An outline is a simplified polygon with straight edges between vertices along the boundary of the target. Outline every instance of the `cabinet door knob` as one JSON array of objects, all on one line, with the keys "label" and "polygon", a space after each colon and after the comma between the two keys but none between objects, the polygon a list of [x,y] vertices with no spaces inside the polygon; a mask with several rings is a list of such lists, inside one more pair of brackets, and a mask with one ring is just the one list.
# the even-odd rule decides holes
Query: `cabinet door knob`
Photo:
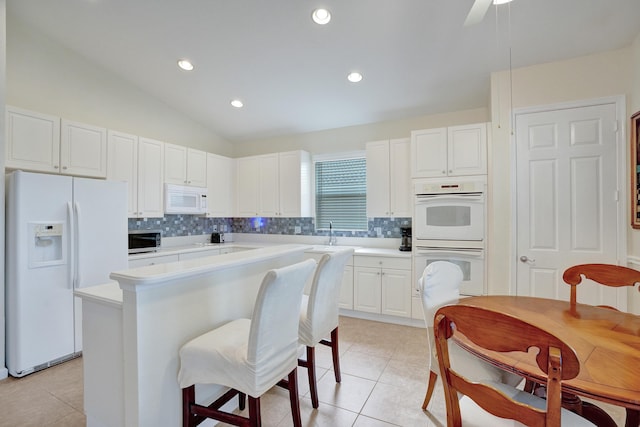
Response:
[{"label": "cabinet door knob", "polygon": [[63,166],[62,170],[63,168],[63,170],[67,170],[67,166]]},{"label": "cabinet door knob", "polygon": [[442,174],[446,174],[446,171],[444,170],[443,169]]},{"label": "cabinet door knob", "polygon": [[54,169],[58,169],[60,167],[58,165],[54,165]]},{"label": "cabinet door knob", "polygon": [[452,170],[449,170],[449,173],[452,173]]}]

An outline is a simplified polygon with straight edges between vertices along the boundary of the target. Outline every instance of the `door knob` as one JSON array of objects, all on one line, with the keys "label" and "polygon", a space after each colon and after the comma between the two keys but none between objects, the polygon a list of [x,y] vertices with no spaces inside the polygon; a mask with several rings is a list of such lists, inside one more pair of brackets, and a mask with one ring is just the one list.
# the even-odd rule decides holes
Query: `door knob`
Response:
[{"label": "door knob", "polygon": [[524,255],[519,258],[521,262],[526,263],[532,264],[535,263],[535,259],[528,258],[528,257]]}]

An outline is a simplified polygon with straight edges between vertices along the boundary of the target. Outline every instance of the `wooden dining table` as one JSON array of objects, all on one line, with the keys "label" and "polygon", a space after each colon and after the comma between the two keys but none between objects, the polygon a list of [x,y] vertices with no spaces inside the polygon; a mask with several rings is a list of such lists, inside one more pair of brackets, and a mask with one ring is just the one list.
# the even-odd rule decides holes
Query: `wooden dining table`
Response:
[{"label": "wooden dining table", "polygon": [[[640,316],[605,308],[581,304],[572,305],[567,301],[521,296],[480,296],[459,299],[458,304],[480,307],[509,314],[552,333],[570,345],[575,351],[580,362],[580,373],[576,378],[562,382],[563,405],[589,419],[599,426],[614,425],[612,419],[599,407],[581,400],[579,396],[627,408],[627,427],[638,427],[640,406]],[[499,353],[477,347],[463,337],[454,337],[457,342],[475,355],[504,370],[512,372],[539,383],[546,383],[546,377],[535,362],[536,349],[530,349],[528,353]]]}]

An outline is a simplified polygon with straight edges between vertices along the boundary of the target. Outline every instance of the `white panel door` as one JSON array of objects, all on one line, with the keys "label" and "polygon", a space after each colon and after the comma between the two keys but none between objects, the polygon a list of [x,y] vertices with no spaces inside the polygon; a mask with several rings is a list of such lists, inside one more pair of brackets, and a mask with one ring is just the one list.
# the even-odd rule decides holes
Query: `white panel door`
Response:
[{"label": "white panel door", "polygon": [[59,173],[60,141],[60,118],[13,107],[7,107],[6,116],[6,134],[7,138],[6,151],[6,167],[10,168]]},{"label": "white panel door", "polygon": [[[516,115],[517,185],[517,294],[568,300],[570,287],[561,280],[564,270],[572,265],[586,263],[618,263],[618,212],[617,163],[616,104],[598,105]],[[578,288],[578,302],[593,304],[606,304],[626,310],[626,291],[585,283]]]},{"label": "white panel door", "polygon": [[137,217],[164,217],[164,208],[163,204],[164,196],[163,190],[164,168],[164,143],[162,142],[140,137],[138,144],[138,208]]},{"label": "white panel door", "polygon": [[448,156],[447,165],[448,167],[447,174],[454,176],[486,174],[486,158],[487,132],[485,123],[480,123],[471,125],[457,126],[448,128]]},{"label": "white panel door", "polygon": [[301,216],[303,185],[301,172],[302,160],[302,151],[293,151],[289,152],[279,153],[279,164],[278,162],[279,176],[278,181],[279,189],[278,193],[279,197],[279,203],[278,216],[289,217],[297,217]]},{"label": "white panel door", "polygon": [[187,185],[187,148],[183,146],[166,143],[164,143],[164,157],[165,161],[164,168],[164,182],[179,185]]},{"label": "white panel door", "polygon": [[279,158],[277,153],[259,157],[259,215],[267,217],[274,217],[280,215],[279,194]]},{"label": "white panel door", "polygon": [[237,166],[237,173],[236,177],[237,183],[237,193],[236,198],[237,204],[237,208],[236,212],[238,216],[245,217],[252,217],[258,215],[258,200],[260,188],[259,183],[260,178],[259,174],[260,160],[258,156],[250,156],[237,159],[236,168]]},{"label": "white panel door", "polygon": [[107,173],[107,130],[104,128],[66,120],[62,119],[61,124],[60,149],[60,163],[61,173],[71,175],[105,178]]},{"label": "white panel door", "polygon": [[235,161],[234,159],[210,153],[207,153],[207,164],[206,168],[207,182],[207,217],[232,217],[234,212],[235,176]]},{"label": "white panel door", "polygon": [[354,267],[354,310],[380,314],[381,310],[381,269],[369,267]]},{"label": "white panel door", "polygon": [[367,217],[386,217],[391,216],[389,206],[390,184],[389,179],[390,173],[389,150],[389,140],[377,141],[366,143],[366,184],[367,190],[366,205]]},{"label": "white panel door", "polygon": [[406,138],[402,139],[393,139],[389,141],[389,157],[390,169],[389,184],[390,192],[389,196],[391,216],[398,217],[412,217],[413,200],[412,198],[410,169],[410,140]]},{"label": "white panel door", "polygon": [[202,187],[206,187],[207,183],[207,153],[203,151],[189,148],[187,150],[187,185]]},{"label": "white panel door", "polygon": [[411,317],[411,301],[412,297],[411,286],[411,271],[388,269],[383,269],[381,273],[381,313],[391,315],[403,317]]},{"label": "white panel door", "polygon": [[413,178],[426,177],[438,177],[447,176],[447,128],[438,128],[415,131],[412,131],[411,138],[411,175]]},{"label": "white panel door", "polygon": [[138,186],[137,182],[138,166],[138,138],[137,136],[109,130],[107,138],[108,142],[108,154],[107,177],[108,180],[127,182],[128,198],[128,217],[135,217],[137,214],[137,208]]}]

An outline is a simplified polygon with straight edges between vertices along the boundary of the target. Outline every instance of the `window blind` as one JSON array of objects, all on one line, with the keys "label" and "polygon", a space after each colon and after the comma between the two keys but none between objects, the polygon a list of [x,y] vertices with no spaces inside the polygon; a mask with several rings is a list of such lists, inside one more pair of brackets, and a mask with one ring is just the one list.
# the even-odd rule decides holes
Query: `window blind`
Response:
[{"label": "window blind", "polygon": [[366,158],[351,158],[339,160],[319,161],[315,163],[315,175],[316,229],[328,229],[331,221],[334,229],[349,230],[367,230],[366,203]]}]

